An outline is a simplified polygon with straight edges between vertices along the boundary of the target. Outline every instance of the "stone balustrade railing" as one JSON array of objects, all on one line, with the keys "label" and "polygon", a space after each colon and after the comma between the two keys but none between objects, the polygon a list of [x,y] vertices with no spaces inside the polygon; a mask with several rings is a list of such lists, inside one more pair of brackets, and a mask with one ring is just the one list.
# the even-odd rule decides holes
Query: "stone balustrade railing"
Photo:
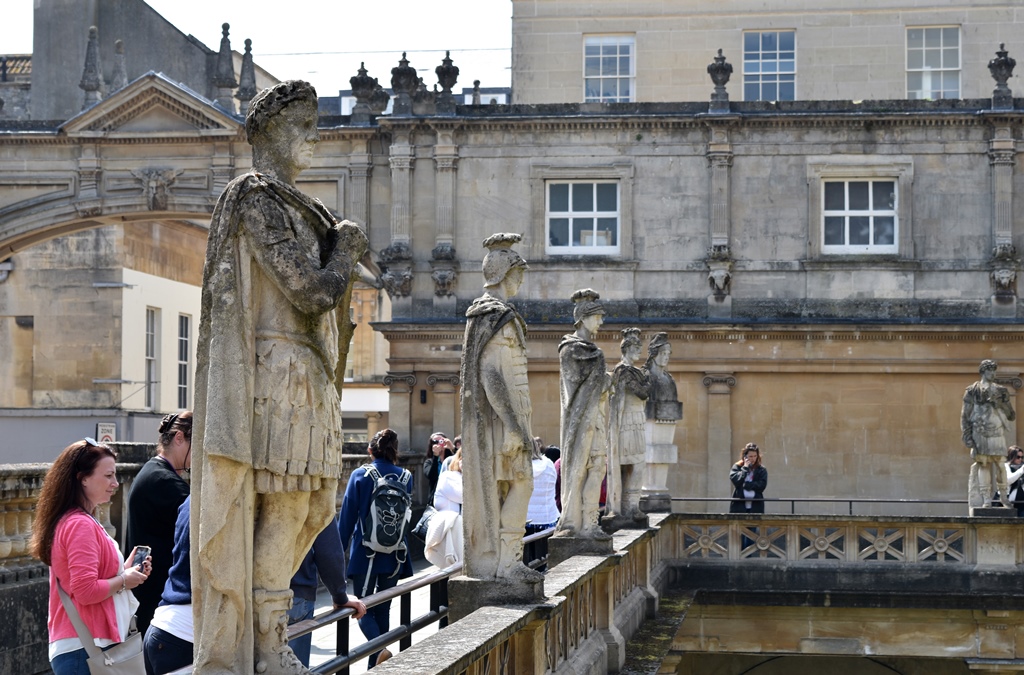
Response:
[{"label": "stone balustrade railing", "polygon": [[735,516],[708,514],[678,514],[665,522],[658,544],[663,557],[682,560],[733,561],[752,559],[805,562],[823,561],[870,564],[879,562],[940,565],[1018,565],[1024,562],[1024,530],[1016,518],[840,516]]},{"label": "stone balustrade railing", "polygon": [[[539,605],[481,608],[373,669],[380,675],[459,675],[463,673],[491,673],[495,675],[538,675],[557,672],[592,673],[618,671],[625,663],[625,644],[644,620],[653,617],[657,609],[658,595],[655,589],[668,571],[657,553],[657,529],[620,531],[615,537],[615,554],[608,556],[575,556],[548,570],[544,583],[548,600]],[[654,526],[667,516],[656,516],[652,518]]]}]

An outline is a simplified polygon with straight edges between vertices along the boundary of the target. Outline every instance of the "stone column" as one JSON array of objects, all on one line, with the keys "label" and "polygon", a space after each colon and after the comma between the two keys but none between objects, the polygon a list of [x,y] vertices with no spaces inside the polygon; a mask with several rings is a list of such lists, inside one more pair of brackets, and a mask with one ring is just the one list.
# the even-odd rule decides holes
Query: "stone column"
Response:
[{"label": "stone column", "polygon": [[459,383],[459,373],[430,373],[427,378],[427,385],[432,388],[433,400],[433,416],[431,432],[440,431],[451,436],[458,435],[458,429],[456,415],[458,401],[456,396]]},{"label": "stone column", "polygon": [[83,144],[80,149],[78,160],[78,194],[75,204],[76,213],[81,217],[92,217],[98,215],[102,212],[102,201],[100,197],[99,186],[102,172],[100,158],[95,144]]},{"label": "stone column", "polygon": [[367,422],[367,437],[369,441],[381,428],[380,422],[383,416],[380,412],[369,412],[363,414]]},{"label": "stone column", "polygon": [[384,385],[389,387],[389,419],[388,426],[398,434],[401,452],[407,452],[410,448],[412,421],[411,417],[412,407],[412,395],[417,379],[413,372],[388,371],[383,380]]},{"label": "stone column", "polygon": [[213,182],[210,193],[215,203],[228,184],[234,177],[236,166],[230,143],[215,143],[211,166],[213,177]]},{"label": "stone column", "polygon": [[412,191],[411,186],[411,174],[414,167],[414,148],[410,143],[409,133],[396,130],[395,139],[390,147],[389,160],[391,175],[391,235],[392,243],[403,242],[409,245],[411,238],[411,220],[410,216]]},{"label": "stone column", "polygon": [[[707,422],[707,469],[701,480],[711,482],[698,487],[698,493],[706,497],[730,497],[732,492],[728,477],[731,464],[734,460],[731,418],[731,389],[737,384],[734,375],[730,373],[707,373],[701,382],[708,389]],[[708,509],[714,511],[728,511],[728,502],[709,504]]]},{"label": "stone column", "polygon": [[391,244],[381,252],[381,262],[388,268],[382,277],[382,281],[391,298],[393,319],[412,318],[412,297],[411,207],[412,193],[411,173],[414,167],[415,149],[410,143],[409,131],[395,129],[394,143],[390,146],[391,196]]},{"label": "stone column", "polygon": [[1012,212],[1013,194],[1013,184],[1016,144],[1011,127],[1007,125],[996,125],[989,143],[989,161],[992,168],[992,236],[993,246],[990,277],[993,288],[991,307],[993,317],[1015,317],[1017,309],[1017,279],[1020,261],[1012,241],[1013,216]]},{"label": "stone column", "polygon": [[711,128],[711,140],[708,144],[706,155],[711,173],[710,187],[711,215],[710,231],[712,247],[728,246],[730,242],[731,216],[730,204],[731,200],[730,177],[733,158],[733,150],[726,127],[716,126]]},{"label": "stone column", "polygon": [[[349,164],[352,187],[348,212],[344,215],[368,230],[369,226],[370,182],[373,165],[373,159],[368,147],[371,138],[369,136],[353,144],[355,149],[349,156]],[[339,205],[340,209],[344,212],[345,205]]]},{"label": "stone column", "polygon": [[727,127],[714,125],[711,129],[711,140],[708,144],[706,155],[711,173],[710,180],[710,234],[711,244],[708,250],[709,285],[711,292],[707,297],[709,319],[728,319],[732,317],[731,286],[732,264],[730,248],[731,226],[731,168],[734,154]]},{"label": "stone column", "polygon": [[435,168],[435,246],[432,252],[431,275],[434,286],[434,296],[433,300],[435,315],[455,315],[456,305],[456,286],[458,265],[454,245],[454,222],[456,177],[458,154],[458,148],[454,143],[454,133],[456,126],[452,124],[435,124],[437,139],[434,150]]}]

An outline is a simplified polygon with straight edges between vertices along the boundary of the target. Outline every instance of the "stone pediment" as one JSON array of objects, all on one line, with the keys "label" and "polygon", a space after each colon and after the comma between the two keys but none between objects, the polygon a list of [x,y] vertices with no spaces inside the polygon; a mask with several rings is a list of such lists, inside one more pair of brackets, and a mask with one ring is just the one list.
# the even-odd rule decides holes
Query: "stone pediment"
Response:
[{"label": "stone pediment", "polygon": [[72,138],[97,138],[228,137],[242,133],[243,125],[242,121],[199,94],[159,73],[150,71],[98,103],[65,122],[60,128],[61,132]]}]

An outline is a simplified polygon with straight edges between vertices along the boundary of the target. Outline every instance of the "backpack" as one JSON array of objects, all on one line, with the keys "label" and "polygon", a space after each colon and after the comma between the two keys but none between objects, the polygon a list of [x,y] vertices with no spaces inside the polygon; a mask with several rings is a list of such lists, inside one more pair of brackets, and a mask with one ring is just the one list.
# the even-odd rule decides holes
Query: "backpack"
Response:
[{"label": "backpack", "polygon": [[369,510],[362,524],[363,545],[369,549],[367,555],[371,560],[378,553],[388,554],[394,552],[399,554],[399,563],[404,563],[406,550],[405,539],[411,528],[412,502],[408,489],[411,473],[403,468],[400,477],[392,474],[383,475],[372,465],[364,465],[365,473],[373,479],[374,483]]}]

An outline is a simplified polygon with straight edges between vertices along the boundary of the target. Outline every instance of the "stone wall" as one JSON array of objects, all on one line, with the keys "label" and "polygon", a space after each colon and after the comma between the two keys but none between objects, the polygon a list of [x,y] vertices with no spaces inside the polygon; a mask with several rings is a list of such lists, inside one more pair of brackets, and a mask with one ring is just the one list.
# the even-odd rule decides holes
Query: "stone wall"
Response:
[{"label": "stone wall", "polygon": [[743,32],[793,30],[796,34],[796,99],[847,100],[896,99],[906,98],[906,28],[918,26],[961,26],[961,98],[989,96],[993,86],[985,68],[1001,41],[1018,47],[1022,18],[1015,0],[980,3],[967,1],[945,2],[941,8],[903,0],[836,1],[814,7],[813,13],[792,3],[770,7],[756,0],[741,0],[729,3],[671,1],[657,4],[637,3],[629,0],[541,2],[521,0],[513,2],[513,36],[512,85],[514,102],[535,104],[583,101],[583,36],[622,35],[635,37],[635,101],[704,101],[713,89],[705,69],[719,48],[735,67],[729,90],[733,100],[743,100]]}]

